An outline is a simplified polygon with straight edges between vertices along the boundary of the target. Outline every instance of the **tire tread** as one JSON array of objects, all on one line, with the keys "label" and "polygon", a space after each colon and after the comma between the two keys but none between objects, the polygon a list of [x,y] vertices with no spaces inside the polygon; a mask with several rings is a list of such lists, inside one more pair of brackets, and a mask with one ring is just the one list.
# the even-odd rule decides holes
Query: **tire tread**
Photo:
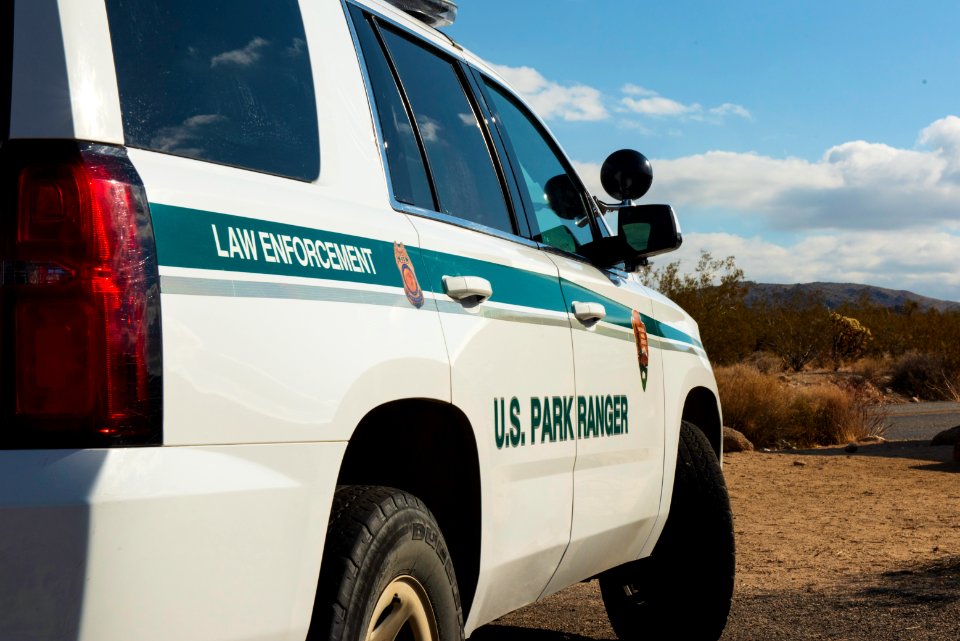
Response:
[{"label": "tire tread", "polygon": [[[600,576],[601,590],[612,626],[620,639],[655,638],[680,638],[691,641],[715,641],[722,634],[731,605],[735,568],[735,545],[732,512],[722,470],[711,445],[700,429],[685,420],[681,425],[671,509],[662,533],[651,557],[609,570]],[[623,585],[633,585],[638,591],[635,595],[625,596]],[[695,576],[696,586],[688,583]]]},{"label": "tire tread", "polygon": [[[398,489],[380,486],[354,485],[337,487],[331,508],[326,543],[308,641],[325,639],[336,641],[345,638],[349,613],[357,608],[357,597],[360,592],[358,584],[366,557],[377,544],[379,534],[393,516],[409,508],[420,511],[428,522],[433,522],[433,518],[425,504],[413,495]],[[448,553],[444,565],[448,577],[454,577],[451,585],[462,639],[463,621],[458,592]]]}]

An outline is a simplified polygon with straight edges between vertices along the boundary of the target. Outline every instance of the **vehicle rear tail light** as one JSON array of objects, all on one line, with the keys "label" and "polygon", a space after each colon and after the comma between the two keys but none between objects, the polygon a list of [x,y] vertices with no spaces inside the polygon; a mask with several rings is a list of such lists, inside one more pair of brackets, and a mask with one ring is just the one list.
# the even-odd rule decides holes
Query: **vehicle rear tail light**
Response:
[{"label": "vehicle rear tail light", "polygon": [[2,148],[5,202],[0,251],[2,259],[0,341],[0,447],[78,447],[157,444],[161,442],[162,401],[159,278],[151,220],[143,184],[122,148],[96,144],[52,141],[13,141]]}]

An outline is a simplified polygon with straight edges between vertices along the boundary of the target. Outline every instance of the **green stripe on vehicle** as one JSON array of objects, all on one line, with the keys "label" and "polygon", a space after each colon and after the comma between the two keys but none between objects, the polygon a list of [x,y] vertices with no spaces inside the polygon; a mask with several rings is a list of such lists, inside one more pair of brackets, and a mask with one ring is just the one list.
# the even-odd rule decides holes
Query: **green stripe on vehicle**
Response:
[{"label": "green stripe on vehicle", "polygon": [[442,279],[444,275],[456,276],[463,275],[480,276],[494,284],[493,294],[489,300],[493,302],[565,313],[564,301],[556,275],[541,274],[486,261],[426,249],[421,252],[428,273],[421,279],[421,285],[433,292],[444,294]]},{"label": "green stripe on vehicle", "polygon": [[[151,203],[151,210],[160,264],[167,266],[324,279],[390,286],[399,284],[392,243],[316,229],[204,211]],[[418,248],[407,248],[415,270],[422,270]]]},{"label": "green stripe on vehicle", "polygon": [[[596,302],[603,305],[606,312],[605,323],[632,330],[632,308],[612,299],[608,298],[571,281],[563,279],[563,288],[571,303],[575,301],[582,302]],[[661,322],[645,314],[641,313],[640,315],[649,335],[691,344],[702,349],[702,343],[691,336],[671,326]]]},{"label": "green stripe on vehicle", "polygon": [[[156,203],[150,204],[159,262],[162,266],[316,279],[400,288],[402,281],[397,270],[393,243],[313,228]],[[490,302],[534,309],[530,312],[483,307],[481,315],[488,318],[563,326],[569,321],[536,312],[570,313],[566,306],[574,301],[603,303],[607,314],[603,324],[629,330],[622,338],[632,339],[631,308],[566,279],[559,281],[554,275],[537,273],[477,259],[412,246],[406,248],[423,290],[443,295],[442,276],[478,275],[496,284]],[[275,298],[293,298],[394,305],[406,298],[391,294],[377,295],[371,291],[214,279],[194,279],[165,276],[160,285],[165,293]],[[692,336],[641,313],[648,335],[689,344],[702,349],[702,344]],[[438,298],[439,309],[445,313],[463,313],[463,306]],[[612,335],[615,330],[609,326],[603,333]]]}]

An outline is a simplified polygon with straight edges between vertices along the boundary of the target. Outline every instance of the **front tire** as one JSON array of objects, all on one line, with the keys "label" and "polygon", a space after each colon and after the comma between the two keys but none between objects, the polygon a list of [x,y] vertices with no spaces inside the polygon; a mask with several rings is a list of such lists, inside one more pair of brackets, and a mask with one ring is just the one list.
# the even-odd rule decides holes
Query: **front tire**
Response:
[{"label": "front tire", "polygon": [[396,489],[376,486],[345,486],[337,489],[331,513],[310,633],[308,641],[463,641],[463,617],[452,561],[437,523],[425,505],[413,495]]},{"label": "front tire", "polygon": [[728,617],[734,587],[735,551],[732,513],[721,467],[706,436],[692,423],[682,422],[681,427],[677,465],[671,509],[663,531],[651,556],[607,571],[599,576],[601,592],[612,627],[620,639],[683,639],[687,641],[716,641],[722,633]]}]

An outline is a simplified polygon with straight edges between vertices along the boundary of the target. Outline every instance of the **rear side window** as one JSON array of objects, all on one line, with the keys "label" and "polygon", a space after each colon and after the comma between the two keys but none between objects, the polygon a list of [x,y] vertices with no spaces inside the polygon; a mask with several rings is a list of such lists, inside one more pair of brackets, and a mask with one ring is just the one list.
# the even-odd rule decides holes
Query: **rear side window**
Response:
[{"label": "rear side window", "polygon": [[406,36],[384,27],[380,31],[412,110],[442,213],[498,230],[516,234],[492,155],[477,115],[468,97],[455,63]]},{"label": "rear side window", "polygon": [[319,175],[319,144],[314,89],[303,24],[297,0],[106,0],[127,145],[309,181]]}]

